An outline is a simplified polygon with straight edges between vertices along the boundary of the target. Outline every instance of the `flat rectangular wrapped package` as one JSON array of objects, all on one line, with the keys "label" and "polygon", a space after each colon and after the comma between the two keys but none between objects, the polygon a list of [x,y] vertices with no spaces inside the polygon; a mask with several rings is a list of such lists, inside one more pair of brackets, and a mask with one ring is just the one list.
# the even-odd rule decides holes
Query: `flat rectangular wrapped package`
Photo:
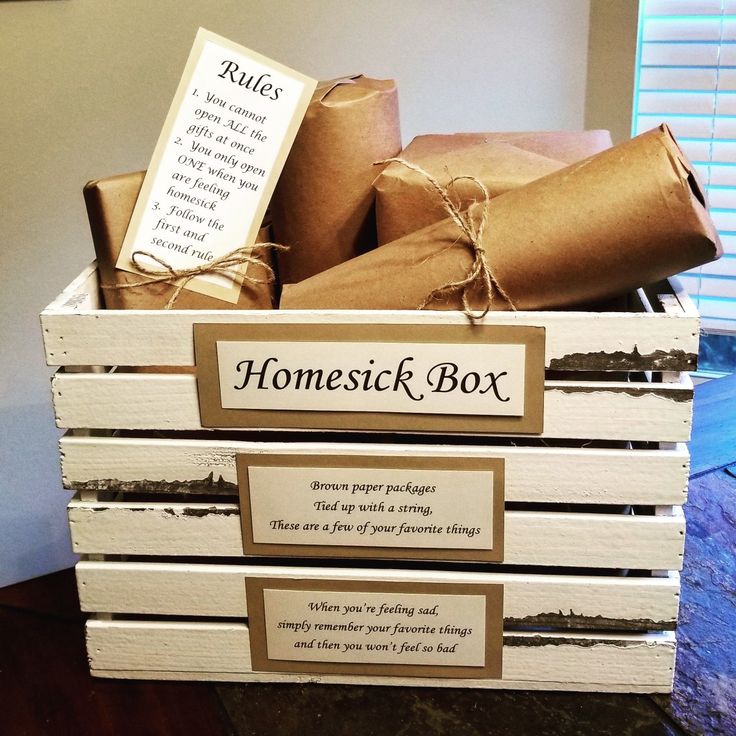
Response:
[{"label": "flat rectangular wrapped package", "polygon": [[[471,176],[480,180],[494,197],[505,193],[613,146],[610,133],[604,130],[577,131],[559,131],[516,133],[465,133],[446,135],[425,135],[416,137],[400,154],[401,158],[420,167],[446,186],[452,176]],[[419,173],[393,162],[382,170],[373,183],[376,194],[376,216],[378,245],[390,242],[445,218],[446,214],[441,202]],[[478,187],[465,178],[453,183],[452,196],[466,207],[480,196]]]},{"label": "flat rectangular wrapped package", "polygon": [[[688,161],[665,125],[489,201],[487,225],[480,244],[494,277],[511,302],[496,293],[489,306],[494,310],[520,309],[527,310],[568,308],[613,297],[720,257],[722,251],[719,238],[708,213],[705,196]],[[285,287],[280,301],[282,309],[418,309],[436,289],[466,278],[474,262],[472,246],[450,217],[300,283]],[[431,309],[459,309],[463,305],[459,292],[426,305]],[[485,309],[487,300],[475,281],[467,296],[473,309]],[[473,204],[467,213],[477,222],[484,204]]]},{"label": "flat rectangular wrapped package", "polygon": [[[163,309],[174,292],[175,286],[168,283],[154,283],[124,288],[115,288],[140,281],[146,277],[114,268],[146,172],[134,172],[91,181],[83,189],[97,259],[104,304],[109,309]],[[271,309],[274,305],[274,283],[253,283],[245,281],[236,304],[185,289],[181,291],[174,305],[175,309]],[[265,249],[254,248],[252,255],[269,265],[273,262],[271,252]],[[254,279],[267,279],[267,271],[251,263],[245,275],[251,274]],[[270,229],[266,226],[260,230],[257,242],[270,242]],[[235,243],[232,248],[242,245]]]},{"label": "flat rectangular wrapped package", "polygon": [[401,148],[397,90],[393,80],[377,80],[359,75],[318,84],[289,155],[271,201],[274,237],[277,242],[289,246],[290,250],[278,256],[281,279],[285,282],[297,282],[376,247],[373,180],[378,172],[373,162],[397,155]]}]

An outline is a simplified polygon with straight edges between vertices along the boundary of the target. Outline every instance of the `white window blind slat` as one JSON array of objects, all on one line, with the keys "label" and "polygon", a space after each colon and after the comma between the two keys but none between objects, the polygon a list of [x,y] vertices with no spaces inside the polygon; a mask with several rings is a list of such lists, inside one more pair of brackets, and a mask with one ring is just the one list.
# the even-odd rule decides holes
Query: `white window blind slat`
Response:
[{"label": "white window blind slat", "polygon": [[647,4],[647,16],[668,15],[720,15],[722,5],[721,0],[650,0]]},{"label": "white window blind slat", "polygon": [[641,62],[642,66],[679,67],[716,67],[719,63],[719,50],[717,45],[709,44],[663,44],[649,43],[641,47]]},{"label": "white window blind slat", "polygon": [[674,116],[666,114],[644,113],[635,118],[634,133],[638,134],[650,129],[663,122],[667,123],[677,137],[712,138],[714,131],[713,120],[708,117]]},{"label": "white window blind slat", "polygon": [[707,275],[720,276],[736,277],[736,255],[725,254],[721,259],[690,270],[685,273],[697,275],[703,274]]},{"label": "white window blind slat", "polygon": [[718,319],[722,321],[719,326],[726,331],[734,332],[733,314],[736,309],[736,299],[731,299],[723,297],[719,298],[708,297],[704,296],[700,297],[694,293],[692,297],[703,319]]},{"label": "white window blind slat", "polygon": [[724,233],[736,233],[736,211],[729,209],[711,209],[711,216],[717,228],[723,237],[724,251],[729,253],[736,252],[736,243],[733,242],[734,238]]},{"label": "white window blind slat", "polygon": [[732,230],[730,233],[721,231],[721,238],[725,255],[736,255],[736,235],[734,235]]},{"label": "white window blind slat", "polygon": [[720,261],[693,269],[682,275],[683,284],[694,299],[704,319],[711,325],[727,331],[736,331],[736,0],[641,0],[632,132],[636,135],[664,122],[670,126],[694,165],[706,189],[712,209],[711,215],[723,241],[725,255]]},{"label": "white window blind slat", "polygon": [[653,16],[655,17],[645,17],[642,27],[642,41],[647,42],[702,42],[719,41],[721,30],[721,21],[719,16],[703,16],[693,21],[684,23],[677,17]]},{"label": "white window blind slat", "polygon": [[[700,160],[707,160],[711,153],[711,145],[710,141],[701,139],[686,139],[681,137],[679,140],[680,145],[688,157],[691,161]],[[712,199],[710,204],[713,204]]]},{"label": "white window blind slat", "polygon": [[[736,91],[736,69],[732,68],[725,68],[721,67],[718,71],[718,83],[719,91],[727,91],[732,92]],[[714,72],[717,70],[709,70]]]},{"label": "white window blind slat", "polygon": [[736,96],[731,92],[727,92],[720,90],[716,95],[716,108],[715,112],[717,116],[732,116],[736,115]]},{"label": "white window blind slat", "polygon": [[706,189],[707,195],[711,206],[715,208],[726,208],[732,206],[736,192],[734,187],[728,187],[708,186]]},{"label": "white window blind slat", "polygon": [[641,69],[639,78],[640,90],[649,90],[653,91],[662,90],[708,90],[715,89],[716,77],[716,69],[706,67],[693,69],[689,68],[670,68],[649,67]]},{"label": "white window blind slat", "polygon": [[719,139],[713,141],[712,146],[712,151],[711,156],[713,160],[725,163],[736,163],[736,141],[726,141]]},{"label": "white window blind slat", "polygon": [[[726,43],[720,47],[718,66],[732,67],[736,66],[736,44],[732,43]],[[714,48],[719,49],[718,44],[713,44]]]},{"label": "white window blind slat", "polygon": [[727,139],[736,138],[736,118],[730,118],[716,117],[713,122],[713,136],[718,139]]},{"label": "white window blind slat", "polygon": [[699,93],[693,92],[656,92],[640,91],[638,114],[648,113],[663,114],[661,113],[692,115],[703,115],[712,116],[716,100],[715,90],[710,90]]},{"label": "white window blind slat", "polygon": [[701,181],[707,185],[732,186],[736,186],[736,166],[723,164],[722,165],[714,164],[699,164],[695,163],[695,168]]},{"label": "white window blind slat", "polygon": [[[726,320],[715,318],[703,318],[701,315],[701,327],[703,331],[708,332],[710,331],[720,333],[733,333],[731,322],[730,320]],[[724,372],[719,371],[712,377],[719,377],[724,375]]]},{"label": "white window blind slat", "polygon": [[686,288],[697,296],[706,297],[726,297],[732,299],[736,299],[736,280],[732,280],[727,278],[720,278],[716,276],[696,275],[688,273],[680,275],[681,281]]}]

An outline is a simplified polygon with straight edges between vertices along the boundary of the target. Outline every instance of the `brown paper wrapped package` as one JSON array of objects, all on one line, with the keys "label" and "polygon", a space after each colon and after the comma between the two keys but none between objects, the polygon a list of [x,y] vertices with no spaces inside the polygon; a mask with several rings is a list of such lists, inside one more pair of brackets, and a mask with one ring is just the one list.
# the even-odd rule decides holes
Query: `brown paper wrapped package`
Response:
[{"label": "brown paper wrapped package", "polygon": [[[400,154],[401,158],[418,165],[446,186],[453,175],[473,176],[483,182],[491,196],[498,196],[606,149],[612,145],[610,132],[602,130],[577,132],[491,133],[440,135],[426,135],[415,138]],[[421,175],[395,162],[386,167],[375,180],[377,237],[379,245],[390,242],[445,218],[446,212],[435,193],[429,189]],[[479,197],[478,188],[466,179],[453,184],[452,197],[467,206]]]},{"label": "brown paper wrapped package", "polygon": [[[138,282],[144,277],[114,268],[146,172],[135,172],[92,181],[84,187],[84,196],[97,258],[101,284],[113,284],[118,285]],[[252,284],[246,283],[241,290],[238,303],[231,303],[185,289],[181,292],[174,305],[174,309],[271,309],[274,302],[274,283]],[[105,307],[112,309],[163,309],[176,288],[168,283],[158,283],[128,288],[102,288]],[[252,254],[271,266],[271,252],[255,248]],[[266,279],[265,269],[251,265],[248,272],[255,278]],[[270,240],[268,227],[264,227],[259,233],[258,242],[266,242]]]},{"label": "brown paper wrapped package", "polygon": [[[494,275],[517,309],[529,310],[568,307],[609,298],[717,258],[721,253],[720,241],[706,208],[704,196],[688,162],[665,125],[490,201],[488,226],[482,244]],[[473,257],[453,221],[446,219],[319,275],[284,289],[280,307],[288,309],[341,309],[345,308],[416,309],[434,289],[467,276]],[[428,308],[457,309],[461,303],[457,296],[444,302],[433,302]],[[511,306],[497,295],[490,308],[503,311]],[[484,302],[470,294],[475,307],[484,308]]]},{"label": "brown paper wrapped package", "polygon": [[320,83],[315,92],[271,200],[274,236],[277,242],[290,246],[290,250],[278,256],[282,282],[296,282],[334,266],[376,246],[373,180],[377,173],[374,162],[396,155],[401,149],[397,94],[394,80],[375,80],[360,76]]}]

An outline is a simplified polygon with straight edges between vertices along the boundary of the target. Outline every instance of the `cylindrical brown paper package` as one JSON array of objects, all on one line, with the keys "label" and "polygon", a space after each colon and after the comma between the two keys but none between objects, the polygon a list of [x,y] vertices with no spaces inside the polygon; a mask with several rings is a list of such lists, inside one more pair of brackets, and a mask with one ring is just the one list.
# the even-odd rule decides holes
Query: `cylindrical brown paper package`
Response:
[{"label": "cylindrical brown paper package", "polygon": [[[424,135],[415,138],[400,154],[401,158],[420,167],[446,186],[453,176],[473,176],[484,184],[492,197],[498,196],[611,147],[612,143],[609,132],[604,130],[517,133],[466,133],[447,135]],[[445,218],[447,214],[440,200],[420,174],[396,162],[384,168],[373,184],[376,194],[376,215],[378,245],[395,240]],[[451,193],[454,199],[466,207],[480,197],[479,188],[465,178],[454,182]]]},{"label": "cylindrical brown paper package", "polygon": [[376,80],[360,76],[318,84],[287,160],[271,201],[274,236],[278,242],[290,246],[290,251],[278,255],[280,274],[283,282],[296,282],[343,262],[376,246],[373,181],[378,172],[374,162],[396,155],[401,150],[397,92],[394,80]]},{"label": "cylindrical brown paper package", "polygon": [[[493,274],[516,308],[528,310],[569,307],[614,296],[720,257],[721,245],[705,204],[705,198],[691,167],[665,125],[490,201],[488,225],[482,244]],[[473,260],[471,250],[452,220],[446,219],[319,275],[284,289],[280,308],[291,309],[416,309],[435,289],[466,277]],[[427,305],[434,309],[458,309],[462,305],[458,295]],[[477,291],[469,296],[474,308],[481,309],[486,306]],[[509,309],[509,304],[497,295],[490,309]]]},{"label": "cylindrical brown paper package", "polygon": [[[112,309],[163,309],[174,292],[175,286],[168,283],[154,283],[128,288],[109,288],[140,281],[146,277],[114,268],[146,172],[135,172],[92,181],[84,187],[84,194],[97,260],[105,307]],[[237,303],[232,303],[186,289],[182,290],[176,300],[174,309],[271,309],[274,305],[274,284],[244,282]],[[269,250],[255,248],[252,255],[268,265],[272,265],[272,256]],[[256,279],[267,279],[267,273],[262,267],[250,264],[247,271]],[[259,233],[257,242],[270,242],[270,233],[267,225]],[[235,249],[240,244],[232,244]]]}]

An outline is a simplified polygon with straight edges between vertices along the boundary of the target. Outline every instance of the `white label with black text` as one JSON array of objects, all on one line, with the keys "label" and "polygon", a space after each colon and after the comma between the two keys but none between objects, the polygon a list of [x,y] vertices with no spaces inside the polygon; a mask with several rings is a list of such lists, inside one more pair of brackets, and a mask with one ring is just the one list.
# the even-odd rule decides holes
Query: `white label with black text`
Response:
[{"label": "white label with black text", "polygon": [[252,465],[248,468],[250,508],[254,543],[293,545],[324,545],[440,549],[493,549],[493,501],[494,475],[492,471],[422,469],[267,467]]},{"label": "white label with black text", "polygon": [[222,409],[294,410],[472,415],[520,417],[524,415],[526,346],[522,344],[473,344],[328,342],[217,341],[217,353]]},{"label": "white label with black text", "polygon": [[267,656],[275,660],[325,662],[483,667],[486,661],[486,597],[482,595],[455,595],[403,593],[263,589]]},{"label": "white label with black text", "polygon": [[[118,268],[135,271],[130,256],[136,251],[152,254],[176,269],[201,266],[239,247],[254,244],[277,178],[317,82],[258,54],[200,28],[159,139],[117,263]],[[241,286],[221,276],[207,273],[187,283],[185,287],[235,303]],[[161,266],[142,257],[146,266]]]}]

